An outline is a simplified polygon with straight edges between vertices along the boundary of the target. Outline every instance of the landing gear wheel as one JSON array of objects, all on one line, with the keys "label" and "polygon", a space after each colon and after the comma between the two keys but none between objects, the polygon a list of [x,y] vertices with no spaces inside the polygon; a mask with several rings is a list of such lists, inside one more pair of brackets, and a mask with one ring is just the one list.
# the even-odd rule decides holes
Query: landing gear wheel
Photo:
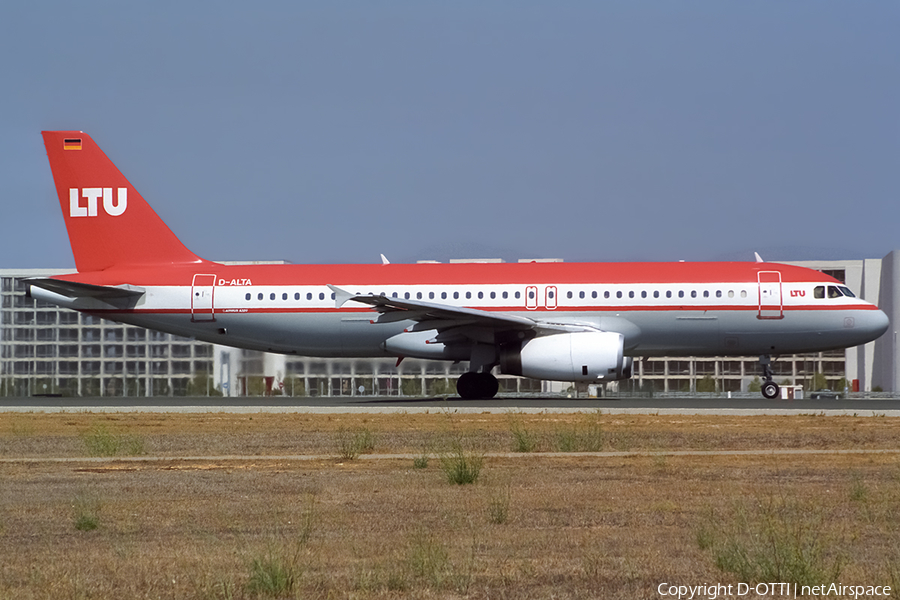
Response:
[{"label": "landing gear wheel", "polygon": [[463,399],[467,400],[476,398],[477,382],[477,373],[468,372],[461,375],[458,379],[456,385],[458,395]]},{"label": "landing gear wheel", "polygon": [[481,393],[480,398],[485,399],[491,399],[496,395],[499,389],[499,381],[490,373],[480,373],[480,383],[479,387]]},{"label": "landing gear wheel", "polygon": [[780,396],[780,388],[774,381],[768,381],[763,383],[761,390],[764,397],[771,400],[776,398]]},{"label": "landing gear wheel", "polygon": [[457,381],[457,392],[461,398],[466,400],[477,399],[489,399],[495,396],[499,388],[499,383],[495,377],[489,373],[468,372],[461,375]]}]

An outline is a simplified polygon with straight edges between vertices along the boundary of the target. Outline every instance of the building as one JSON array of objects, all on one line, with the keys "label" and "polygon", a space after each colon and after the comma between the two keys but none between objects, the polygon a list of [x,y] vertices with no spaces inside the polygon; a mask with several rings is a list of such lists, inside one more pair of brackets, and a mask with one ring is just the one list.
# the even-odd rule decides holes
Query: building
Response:
[{"label": "building", "polygon": [[[454,381],[467,365],[447,362],[406,359],[397,366],[395,359],[332,359],[289,357],[225,347],[95,318],[27,298],[22,278],[63,274],[71,270],[48,269],[0,270],[0,396],[55,394],[79,396],[168,396],[222,394],[231,396],[271,394],[336,396],[375,395],[438,395],[455,393]],[[812,380],[835,389],[900,391],[900,352],[893,327],[881,340],[844,351],[779,357],[773,364],[776,382],[810,387]],[[619,383],[619,389],[656,393],[700,391],[747,391],[760,374],[757,357],[679,357],[636,360],[634,379]],[[881,306],[893,323],[900,314],[900,259],[894,251],[882,259],[834,261],[807,261],[791,263],[821,270],[846,283],[858,295]],[[500,376],[500,393],[531,394],[564,391],[570,384]]]}]

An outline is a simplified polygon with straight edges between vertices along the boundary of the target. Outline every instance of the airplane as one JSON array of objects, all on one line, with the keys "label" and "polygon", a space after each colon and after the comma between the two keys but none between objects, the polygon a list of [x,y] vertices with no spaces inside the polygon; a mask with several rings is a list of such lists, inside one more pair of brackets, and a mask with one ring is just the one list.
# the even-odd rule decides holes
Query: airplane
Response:
[{"label": "airplane", "polygon": [[227,265],[202,259],[188,250],[90,137],[81,131],[44,131],[44,142],[78,272],[26,281],[30,297],[116,321],[227,346],[291,355],[326,357],[391,357],[468,362],[468,369],[455,383],[462,399],[493,398],[499,389],[494,372],[546,380],[599,383],[631,378],[634,358],[658,356],[760,356],[762,396],[769,399],[780,396],[771,367],[772,356],[846,348],[875,340],[889,328],[886,313],[858,298],[838,280],[814,270],[784,264],[757,262],[592,263],[529,262],[511,263],[392,264],[382,256],[381,264],[275,265]]}]

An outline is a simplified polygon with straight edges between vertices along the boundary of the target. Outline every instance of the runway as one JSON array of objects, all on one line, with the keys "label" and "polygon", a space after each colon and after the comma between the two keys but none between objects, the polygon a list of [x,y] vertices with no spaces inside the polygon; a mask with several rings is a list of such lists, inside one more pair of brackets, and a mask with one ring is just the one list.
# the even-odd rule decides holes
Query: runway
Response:
[{"label": "runway", "polygon": [[654,398],[563,398],[557,397],[497,398],[490,400],[464,400],[454,397],[442,398],[330,397],[297,398],[272,396],[268,397],[144,397],[140,398],[102,397],[71,398],[55,397],[21,397],[0,399],[0,412],[96,412],[101,413],[134,412],[157,413],[374,413],[426,412],[493,413],[519,412],[526,413],[563,413],[599,411],[610,414],[651,414],[770,415],[814,414],[899,417],[900,413],[900,398],[858,398],[827,400],[768,400],[761,398],[660,397]]}]

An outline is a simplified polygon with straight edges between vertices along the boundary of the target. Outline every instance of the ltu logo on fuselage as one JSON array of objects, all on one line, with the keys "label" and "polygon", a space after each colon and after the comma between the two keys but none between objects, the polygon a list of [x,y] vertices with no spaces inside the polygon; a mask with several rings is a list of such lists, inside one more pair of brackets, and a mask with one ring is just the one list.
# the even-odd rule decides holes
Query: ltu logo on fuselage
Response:
[{"label": "ltu logo on fuselage", "polygon": [[[104,211],[111,216],[121,216],[127,208],[127,188],[117,188],[117,202],[113,203],[113,188],[84,188],[80,190],[76,188],[70,188],[69,192],[71,217],[96,217],[98,213],[98,204],[101,197]],[[81,203],[81,199],[87,199],[86,206]]]}]

